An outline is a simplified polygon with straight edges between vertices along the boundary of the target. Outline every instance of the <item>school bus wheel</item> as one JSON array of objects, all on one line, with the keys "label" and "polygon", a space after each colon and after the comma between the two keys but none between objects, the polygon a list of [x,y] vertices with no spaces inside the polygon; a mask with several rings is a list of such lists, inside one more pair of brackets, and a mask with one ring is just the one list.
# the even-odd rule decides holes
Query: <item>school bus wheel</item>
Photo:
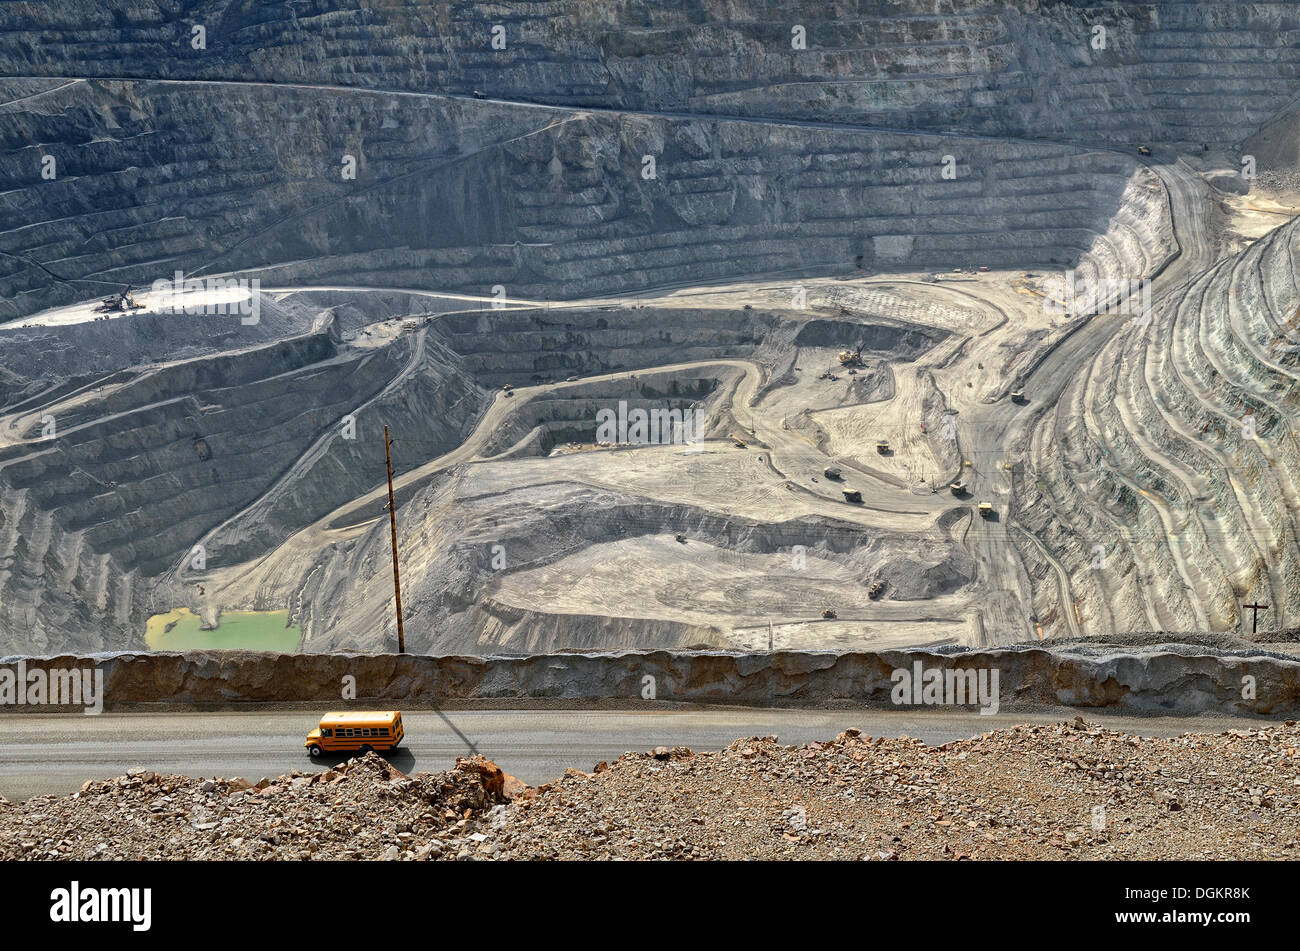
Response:
[{"label": "school bus wheel", "polygon": [[312,744],[308,747],[309,755],[313,758],[318,758],[322,755],[322,751],[319,745]]}]

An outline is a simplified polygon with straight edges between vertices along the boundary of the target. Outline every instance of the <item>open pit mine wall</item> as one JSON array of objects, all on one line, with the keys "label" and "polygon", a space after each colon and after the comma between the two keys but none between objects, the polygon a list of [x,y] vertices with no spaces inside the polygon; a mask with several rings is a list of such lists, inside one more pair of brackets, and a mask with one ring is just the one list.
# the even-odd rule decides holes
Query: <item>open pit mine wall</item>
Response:
[{"label": "open pit mine wall", "polygon": [[1059,403],[1041,417],[1031,448],[1032,468],[1017,479],[1015,516],[1068,577],[1073,604],[1061,604],[1056,574],[1036,546],[1021,546],[1035,582],[1035,611],[1049,636],[1068,633],[1071,613],[1085,630],[1234,630],[1243,623],[1239,604],[1257,600],[1271,605],[1273,624],[1284,628],[1300,615],[1300,549],[1296,542],[1300,500],[1300,450],[1291,423],[1300,411],[1300,270],[1300,221],[1292,221],[1196,277],[1182,293],[1157,307],[1152,321],[1128,323],[1068,385]]},{"label": "open pit mine wall", "polygon": [[[1010,713],[1061,706],[1118,713],[1180,715],[1207,713],[1284,717],[1300,713],[1300,663],[1263,656],[1233,657],[1156,653],[1095,658],[1037,650],[942,654],[908,650],[873,653],[789,652],[746,654],[654,651],[579,655],[557,654],[510,657],[431,656],[379,654],[266,654],[249,652],[127,653],[23,659],[27,669],[102,668],[107,709],[127,709],[140,704],[189,704],[231,707],[264,702],[339,705],[344,676],[356,677],[356,703],[416,707],[475,702],[586,706],[621,701],[642,701],[648,677],[654,677],[655,700],[665,702],[784,707],[854,706],[897,709],[891,698],[896,670],[986,671],[987,683],[998,671],[999,712]],[[1243,681],[1254,677],[1255,699],[1243,699]],[[0,665],[13,668],[20,658],[0,659]]]},{"label": "open pit mine wall", "polygon": [[[1063,146],[727,120],[552,111],[492,102],[248,84],[69,83],[33,96],[28,82],[0,79],[0,319],[14,319],[84,299],[113,281],[145,286],[174,273],[236,273],[267,288],[326,286],[420,289],[485,296],[500,284],[511,299],[572,299],[796,269],[910,268],[1091,266],[1113,278],[1145,276],[1167,255],[1166,218],[1157,181],[1129,155]],[[644,155],[656,156],[657,178],[641,177]],[[356,159],[356,180],[343,178],[344,155]],[[56,179],[40,177],[46,155],[55,160]],[[956,179],[940,178],[947,154],[955,161]],[[1145,201],[1132,184],[1144,179],[1155,187]]]},{"label": "open pit mine wall", "polygon": [[[1300,8],[1290,2],[1068,2],[956,0],[865,0],[793,5],[783,0],[634,0],[553,0],[484,5],[469,2],[381,3],[358,0],[192,0],[180,5],[149,0],[61,0],[57,3],[10,3],[0,8],[0,60],[14,76],[149,77],[318,84],[484,96],[569,106],[775,117],[910,129],[1124,144],[1140,141],[1224,145],[1242,139],[1295,96],[1300,68]],[[491,27],[500,26],[505,49],[493,49]],[[203,26],[202,49],[196,49],[194,27]],[[1104,43],[1094,44],[1096,27],[1105,28]]]},{"label": "open pit mine wall", "polygon": [[[121,649],[136,645],[147,615],[175,606],[174,595],[154,600],[152,580],[182,565],[197,542],[204,544],[209,569],[260,554],[294,529],[380,483],[372,461],[385,421],[394,424],[432,456],[460,444],[471,431],[482,404],[482,393],[445,348],[414,333],[400,335],[382,347],[360,348],[342,346],[327,326],[316,331],[174,361],[148,371],[112,375],[102,395],[40,401],[31,407],[31,426],[48,413],[59,423],[56,439],[29,438],[0,447],[0,645],[14,651]],[[61,342],[60,351],[98,342],[106,352],[133,353],[139,340],[171,318],[124,318],[115,342],[99,322],[64,328],[12,332],[20,340]],[[184,322],[197,349],[222,336],[218,317]],[[361,439],[341,439],[340,419],[352,414]],[[412,466],[410,455],[399,457],[399,471]],[[88,378],[104,370],[92,364]]]}]

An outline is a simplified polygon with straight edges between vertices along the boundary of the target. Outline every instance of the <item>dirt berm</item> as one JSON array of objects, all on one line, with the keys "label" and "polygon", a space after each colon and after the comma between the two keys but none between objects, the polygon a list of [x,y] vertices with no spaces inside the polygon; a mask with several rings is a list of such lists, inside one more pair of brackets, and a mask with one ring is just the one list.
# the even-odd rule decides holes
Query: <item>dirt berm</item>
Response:
[{"label": "dirt berm", "polygon": [[[664,651],[488,657],[369,654],[269,654],[250,652],[125,653],[21,659],[26,669],[97,666],[104,671],[105,707],[122,709],[141,704],[176,704],[228,707],[251,703],[339,703],[355,677],[355,701],[402,704],[409,707],[481,703],[587,707],[622,702],[797,707],[848,706],[893,707],[894,671],[971,671],[972,694],[964,706],[979,706],[973,687],[981,670],[987,686],[997,674],[998,712],[1021,712],[1052,707],[1102,708],[1125,713],[1183,715],[1205,713],[1278,717],[1300,714],[1300,663],[1261,653],[1243,656],[1144,651],[1099,656],[1030,649],[934,653],[926,651],[729,653]],[[20,658],[0,660],[0,668],[16,668]]]}]

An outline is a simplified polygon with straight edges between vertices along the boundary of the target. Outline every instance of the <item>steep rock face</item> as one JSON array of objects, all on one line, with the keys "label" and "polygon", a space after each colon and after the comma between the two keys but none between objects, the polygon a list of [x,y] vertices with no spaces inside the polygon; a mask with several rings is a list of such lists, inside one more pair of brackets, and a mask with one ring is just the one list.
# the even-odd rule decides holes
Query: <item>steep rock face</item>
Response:
[{"label": "steep rock face", "polygon": [[[1296,517],[1300,502],[1300,449],[1290,423],[1300,406],[1295,384],[1300,374],[1300,222],[1292,222],[1198,276],[1148,320],[1131,320],[1071,384],[1055,410],[1045,415],[1033,438],[1030,469],[1018,487],[1017,517],[1030,527],[1069,574],[1081,617],[1090,630],[1230,630],[1241,624],[1240,603],[1255,600],[1271,605],[1274,626],[1292,625],[1300,609],[1300,552],[1296,546]],[[1055,585],[1044,565],[1039,614],[1057,617],[1051,628],[1065,633],[1070,606],[1056,604]]]},{"label": "steep rock face", "polygon": [[[5,645],[53,649],[108,646],[137,642],[145,616],[168,605],[155,603],[148,581],[190,560],[200,543],[208,567],[258,555],[303,520],[310,520],[382,479],[382,421],[402,421],[411,437],[451,449],[472,429],[482,392],[444,349],[425,345],[423,332],[398,335],[386,346],[365,348],[342,345],[327,327],[240,349],[172,360],[73,390],[61,385],[30,400],[14,418],[18,431],[0,449],[0,481],[6,504],[0,508],[0,628]],[[119,353],[134,331],[148,332],[152,322],[174,318],[122,318],[113,345]],[[73,327],[74,335],[95,337],[103,323]]]},{"label": "steep rock face", "polygon": [[213,500],[242,490],[227,468],[232,447],[212,415],[222,398],[194,391],[255,384],[260,375],[290,369],[334,348],[327,327],[313,333],[314,320],[308,312],[264,300],[258,323],[245,325],[235,316],[140,314],[129,320],[7,330],[4,335],[6,425],[0,437],[0,645],[25,650],[122,647],[137,644],[150,599],[149,586],[140,584],[139,566],[175,556],[191,543],[183,537]]},{"label": "steep rock face", "polygon": [[[1133,271],[1168,252],[1157,216],[1112,222],[1158,184],[1128,156],[1065,147],[742,122],[547,111],[496,103],[273,86],[96,82],[68,84],[10,106],[0,130],[0,206],[7,211],[0,235],[0,317],[18,318],[125,283],[146,286],[179,270],[199,276],[235,272],[268,288],[317,285],[429,290],[519,300],[609,296],[646,288],[800,269],[808,273],[910,267],[1071,265],[1113,271],[1112,245],[1137,225]],[[656,156],[656,179],[640,175],[645,155]],[[46,155],[56,163],[53,181],[41,177]],[[356,179],[343,177],[347,160],[356,160]],[[949,156],[955,178],[942,177]]]},{"label": "steep rock face", "polygon": [[[469,2],[375,4],[357,0],[160,3],[69,0],[56,4],[12,4],[0,13],[0,59],[14,76],[139,77],[327,84],[492,97],[558,105],[828,120],[862,125],[1082,141],[1224,144],[1239,141],[1291,100],[1300,78],[1300,11],[1286,2],[1019,2],[991,5],[973,0],[855,0],[796,11],[776,0],[603,3],[596,0],[551,0],[492,8]],[[203,48],[196,49],[194,27],[204,27]],[[497,26],[505,48],[492,46]]]},{"label": "steep rock face", "polygon": [[[797,321],[767,310],[701,309],[657,307],[653,319],[615,307],[596,309],[566,307],[559,311],[481,311],[447,315],[436,321],[434,333],[461,357],[478,378],[491,383],[524,380],[538,381],[572,374],[591,375],[748,355],[770,358],[792,346],[854,347],[906,360],[913,359],[946,336],[933,328],[885,316]],[[640,389],[647,400],[660,395],[642,376]]]},{"label": "steep rock face", "polygon": [[[30,668],[98,667],[104,670],[105,699],[109,708],[165,702],[218,704],[231,707],[258,701],[337,702],[340,677],[355,677],[358,700],[438,707],[455,701],[520,702],[554,701],[577,705],[641,700],[645,676],[654,677],[658,701],[800,707],[834,705],[896,709],[894,670],[964,672],[963,677],[998,671],[999,711],[1014,712],[1064,706],[1133,714],[1292,716],[1300,709],[1300,664],[1267,656],[1192,656],[1157,651],[1104,658],[1046,650],[982,651],[941,654],[926,651],[726,653],[653,651],[487,657],[353,654],[279,655],[248,652],[126,653],[88,658],[68,656],[26,661]],[[1245,675],[1256,678],[1259,699],[1242,700],[1240,686]]]},{"label": "steep rock face", "polygon": [[0,405],[7,411],[27,411],[45,401],[81,390],[90,384],[100,387],[121,384],[147,374],[153,366],[170,361],[217,356],[230,349],[261,346],[313,330],[319,312],[261,297],[257,322],[244,323],[241,315],[139,313],[126,322],[91,321],[60,326],[10,326],[3,329],[3,371],[0,377]]},{"label": "steep rock face", "polygon": [[[453,449],[470,433],[486,401],[474,378],[453,354],[419,330],[362,359],[357,374],[381,386],[373,391],[356,386],[341,387],[338,394],[353,400],[345,421],[313,429],[318,434],[253,502],[202,538],[210,564],[229,564],[254,558],[268,551],[303,524],[308,523],[384,480],[381,452],[384,426],[430,455]],[[409,454],[398,455],[398,473],[410,467]]]}]

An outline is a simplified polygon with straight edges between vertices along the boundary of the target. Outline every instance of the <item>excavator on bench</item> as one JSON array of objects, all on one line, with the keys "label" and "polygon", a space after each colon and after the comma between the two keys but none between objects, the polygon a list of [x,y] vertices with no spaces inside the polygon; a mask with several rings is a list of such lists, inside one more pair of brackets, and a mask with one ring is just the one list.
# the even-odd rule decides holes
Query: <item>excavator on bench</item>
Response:
[{"label": "excavator on bench", "polygon": [[93,309],[97,313],[105,313],[126,312],[143,309],[145,305],[138,303],[135,299],[130,285],[125,285],[123,289],[119,294],[102,299],[100,304]]}]

